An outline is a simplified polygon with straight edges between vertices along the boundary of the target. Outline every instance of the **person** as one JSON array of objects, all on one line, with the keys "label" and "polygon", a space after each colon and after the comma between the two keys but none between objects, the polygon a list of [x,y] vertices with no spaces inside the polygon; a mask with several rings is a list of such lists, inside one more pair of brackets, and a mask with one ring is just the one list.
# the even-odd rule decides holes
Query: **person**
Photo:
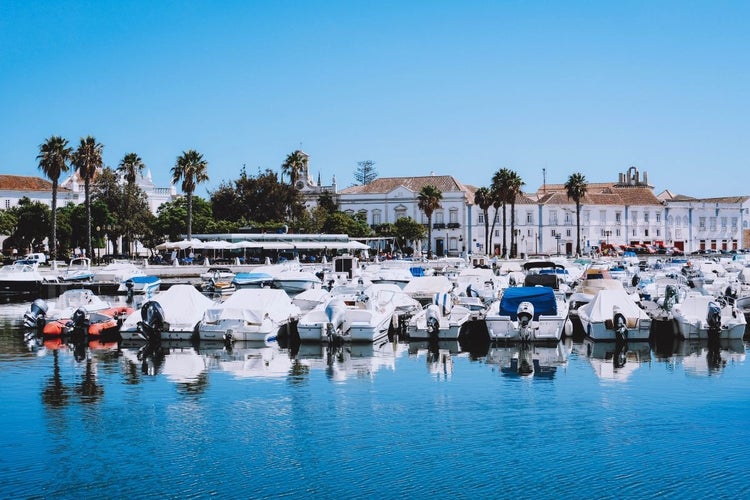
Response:
[{"label": "person", "polygon": [[170,261],[174,265],[177,259],[177,254],[176,250],[173,250],[171,254]]}]

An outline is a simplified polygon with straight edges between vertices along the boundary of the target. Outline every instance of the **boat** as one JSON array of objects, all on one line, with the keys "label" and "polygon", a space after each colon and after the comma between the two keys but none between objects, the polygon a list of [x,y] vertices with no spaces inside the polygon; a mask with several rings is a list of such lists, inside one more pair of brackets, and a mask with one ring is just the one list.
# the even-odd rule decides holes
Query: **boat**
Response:
[{"label": "boat", "polygon": [[219,281],[227,281],[231,282],[235,275],[235,273],[229,267],[215,266],[210,266],[206,272],[200,274],[201,282],[207,282],[211,280]]},{"label": "boat", "polygon": [[229,295],[235,292],[237,287],[233,282],[235,274],[228,268],[209,268],[209,271],[201,274],[201,291],[211,296],[224,296]]},{"label": "boat", "polygon": [[290,294],[296,294],[311,288],[320,287],[322,282],[320,278],[313,272],[302,270],[285,270],[277,273],[273,276],[272,283],[274,287],[281,289]]},{"label": "boat", "polygon": [[299,317],[300,311],[285,291],[276,289],[241,289],[222,303],[213,305],[205,311],[198,327],[198,335],[201,340],[248,341],[268,341],[276,337],[281,330]]},{"label": "boat", "polygon": [[456,303],[455,296],[449,293],[439,293],[434,295],[432,303],[428,305],[410,319],[407,329],[409,339],[424,339],[453,340],[458,339],[463,325],[472,319],[472,311],[466,307]]},{"label": "boat", "polygon": [[123,280],[120,284],[117,291],[119,293],[124,293],[130,296],[134,294],[141,294],[149,296],[159,291],[161,284],[161,277],[154,275],[136,275]]},{"label": "boat", "polygon": [[251,272],[237,272],[232,280],[232,284],[238,289],[243,288],[261,288],[270,287],[273,282],[273,277],[270,273],[263,271],[255,271]]},{"label": "boat", "polygon": [[120,334],[123,339],[131,340],[135,339],[156,340],[192,340],[196,334],[197,328],[205,311],[215,303],[201,293],[193,285],[183,284],[177,284],[164,291],[160,292],[142,304],[140,309],[129,315],[121,325]]},{"label": "boat", "polygon": [[454,287],[450,280],[444,276],[415,276],[410,282],[405,285],[403,289],[404,293],[417,300],[424,305],[430,304],[433,300],[435,294],[446,293],[450,293]]},{"label": "boat", "polygon": [[371,285],[365,286],[361,281],[356,285],[342,285],[335,287],[331,292],[331,299],[302,316],[298,322],[297,329],[301,341],[333,342],[338,341],[373,342],[387,336],[395,311],[395,305],[392,299],[392,294],[379,290]]},{"label": "boat", "polygon": [[113,283],[122,284],[128,279],[137,276],[145,276],[146,274],[142,269],[129,262],[123,262],[115,261],[95,271],[92,281],[98,283]]},{"label": "boat", "polygon": [[[563,335],[571,335],[573,327],[568,318],[568,303],[565,297],[564,293],[555,291],[551,286],[523,286],[521,287],[511,287],[504,290],[501,298],[490,305],[485,316],[485,322],[491,340],[520,341],[531,342],[544,341],[559,341]],[[539,275],[553,280],[557,280],[556,275]]]},{"label": "boat", "polygon": [[634,298],[624,288],[614,289],[605,288],[598,291],[591,301],[578,309],[578,315],[585,333],[591,339],[608,341],[649,340],[651,325],[651,319],[645,311],[641,309]]},{"label": "boat", "polygon": [[321,288],[312,288],[295,295],[292,299],[292,301],[300,310],[301,314],[306,313],[330,300],[331,296],[328,290]]},{"label": "boat", "polygon": [[84,257],[72,258],[64,273],[59,276],[59,280],[63,282],[72,282],[76,283],[93,281],[94,271],[91,267],[91,259]]},{"label": "boat", "polygon": [[691,294],[672,308],[673,317],[677,325],[680,336],[685,339],[708,339],[714,337],[722,339],[743,339],[747,322],[743,311],[738,308],[734,302],[716,298],[708,295]]},{"label": "boat", "polygon": [[114,306],[109,302],[102,299],[89,289],[72,289],[64,292],[54,302],[48,303],[41,299],[36,299],[24,315],[24,327],[38,329],[44,336],[62,336],[77,331],[92,336],[98,336],[117,332],[124,319],[133,312],[133,308],[126,306]]},{"label": "boat", "polygon": [[17,262],[0,268],[0,296],[8,298],[16,298],[27,297],[30,295],[38,295],[42,284],[47,281],[38,270],[38,263],[34,262],[30,263]]}]

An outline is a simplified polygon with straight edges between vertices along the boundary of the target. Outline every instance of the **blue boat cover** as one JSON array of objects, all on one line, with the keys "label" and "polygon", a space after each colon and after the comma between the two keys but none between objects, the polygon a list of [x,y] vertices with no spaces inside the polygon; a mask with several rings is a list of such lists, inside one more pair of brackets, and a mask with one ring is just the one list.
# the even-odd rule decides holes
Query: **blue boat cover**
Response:
[{"label": "blue boat cover", "polygon": [[557,315],[556,301],[553,289],[548,287],[510,287],[505,290],[501,299],[499,311],[502,316],[510,316],[513,321],[517,320],[516,312],[520,303],[526,301],[532,303],[534,307],[534,320],[538,320],[539,315]]}]

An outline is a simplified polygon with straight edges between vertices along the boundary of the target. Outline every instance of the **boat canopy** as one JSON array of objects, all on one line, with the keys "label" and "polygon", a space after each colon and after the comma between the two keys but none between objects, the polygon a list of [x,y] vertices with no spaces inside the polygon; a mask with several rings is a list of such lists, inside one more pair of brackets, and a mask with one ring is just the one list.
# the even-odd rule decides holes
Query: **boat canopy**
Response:
[{"label": "boat canopy", "polygon": [[533,287],[510,287],[505,290],[501,299],[499,313],[503,316],[510,316],[513,321],[517,321],[517,310],[521,302],[529,302],[533,304],[534,308],[534,320],[538,320],[540,315],[557,315],[557,304],[553,289],[549,287],[535,286]]}]

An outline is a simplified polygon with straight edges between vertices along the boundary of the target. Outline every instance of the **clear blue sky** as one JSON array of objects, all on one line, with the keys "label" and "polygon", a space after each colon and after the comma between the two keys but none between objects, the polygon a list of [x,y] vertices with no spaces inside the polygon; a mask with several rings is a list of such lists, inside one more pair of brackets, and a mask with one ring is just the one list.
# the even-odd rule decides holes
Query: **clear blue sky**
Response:
[{"label": "clear blue sky", "polygon": [[311,170],[328,184],[335,173],[340,187],[351,186],[357,161],[373,160],[380,176],[452,174],[465,183],[482,187],[501,166],[517,170],[531,191],[541,185],[543,167],[549,183],[563,183],[572,172],[581,171],[591,183],[613,181],[632,164],[647,172],[658,193],[664,189],[699,197],[749,194],[750,44],[750,1],[377,1],[58,1],[2,0],[0,12],[0,172],[41,176],[35,159],[40,144],[51,135],[63,135],[75,146],[80,137],[91,134],[104,145],[105,164],[115,167],[126,153],[137,152],[151,169],[156,183],[168,185],[169,170],[182,150],[197,149],[208,160],[210,181],[198,194],[237,177],[244,163],[251,175],[264,168],[278,170],[286,155],[300,146],[311,156]]}]

